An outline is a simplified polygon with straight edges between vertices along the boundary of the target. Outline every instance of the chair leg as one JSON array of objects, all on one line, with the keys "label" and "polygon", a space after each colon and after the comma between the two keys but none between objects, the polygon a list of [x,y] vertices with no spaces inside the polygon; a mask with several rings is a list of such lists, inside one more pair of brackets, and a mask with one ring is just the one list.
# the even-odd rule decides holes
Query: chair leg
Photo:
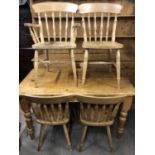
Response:
[{"label": "chair leg", "polygon": [[119,90],[120,88],[120,50],[117,50],[116,60],[116,64],[117,78],[117,86]]},{"label": "chair leg", "polygon": [[83,148],[83,145],[85,140],[88,127],[89,126],[84,126],[81,139],[80,141],[80,145],[79,150],[81,152]]},{"label": "chair leg", "polygon": [[38,52],[39,51],[35,50],[34,59],[34,63],[35,77],[35,87],[37,87],[38,81],[38,71],[39,61],[39,57]]},{"label": "chair leg", "polygon": [[66,123],[65,125],[64,123],[63,127],[65,135],[67,142],[68,145],[70,149],[72,149],[71,146],[71,142],[68,131]]},{"label": "chair leg", "polygon": [[[111,48],[108,52],[108,61],[111,62],[112,49]],[[109,71],[111,74],[112,70],[112,65],[110,63],[109,67]]]},{"label": "chair leg", "polygon": [[109,126],[106,127],[107,131],[108,141],[110,151],[112,152],[113,150],[112,144],[112,140],[111,131]]},{"label": "chair leg", "polygon": [[[46,50],[44,51],[45,55],[45,60],[48,61],[49,61],[49,57],[48,50]],[[46,67],[47,72],[49,72],[49,62],[48,64],[47,62]]]},{"label": "chair leg", "polygon": [[88,63],[88,50],[85,50],[84,55],[83,69],[82,78],[82,84],[85,84],[86,76],[87,69]]},{"label": "chair leg", "polygon": [[43,143],[43,141],[45,130],[44,132],[45,128],[45,125],[41,124],[40,130],[39,141],[38,146],[38,150],[39,152]]},{"label": "chair leg", "polygon": [[73,73],[75,82],[76,86],[77,84],[77,74],[75,61],[74,50],[71,50],[71,60]]}]

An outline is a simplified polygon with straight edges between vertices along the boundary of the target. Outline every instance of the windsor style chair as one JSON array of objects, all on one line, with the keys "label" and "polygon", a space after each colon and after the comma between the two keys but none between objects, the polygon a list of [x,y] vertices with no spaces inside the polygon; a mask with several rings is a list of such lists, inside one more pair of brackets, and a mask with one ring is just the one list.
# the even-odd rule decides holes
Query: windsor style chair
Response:
[{"label": "windsor style chair", "polygon": [[36,97],[28,96],[24,96],[27,101],[29,101],[32,107],[32,109],[35,115],[37,122],[41,125],[40,130],[39,140],[38,147],[38,151],[40,151],[43,141],[44,135],[45,125],[54,125],[52,126],[58,125],[62,125],[69,148],[71,149],[71,141],[69,135],[69,128],[67,125],[69,122],[70,118],[69,105],[68,100],[69,102],[69,96],[67,96],[63,95],[65,96],[42,97]]},{"label": "windsor style chair", "polygon": [[[117,22],[117,15],[121,12],[122,6],[118,4],[106,3],[84,3],[86,4],[81,4],[79,7],[79,12],[82,16],[82,21],[83,33],[84,41],[82,46],[85,50],[84,55],[83,67],[82,80],[82,84],[84,84],[86,79],[86,75],[88,63],[88,58],[89,54],[88,50],[93,49],[108,50],[109,52],[109,61],[107,62],[91,62],[88,64],[104,64],[109,65],[110,69],[113,64],[116,68],[117,76],[117,81],[118,89],[120,86],[120,49],[123,48],[123,45],[115,41],[115,37]],[[111,57],[112,51],[117,51],[116,54],[116,62],[112,62]],[[111,38],[109,35],[111,32]]]},{"label": "windsor style chair", "polygon": [[[36,72],[35,77],[35,85],[37,88],[38,74],[38,67],[40,63],[42,63],[47,66],[47,70],[49,70],[49,64],[53,62],[49,62],[49,50],[68,50],[70,51],[70,55],[73,73],[75,81],[75,83],[77,83],[76,62],[75,64],[74,50],[76,47],[76,27],[74,23],[74,15],[77,11],[78,5],[72,3],[64,2],[42,2],[40,3],[32,4],[32,8],[33,12],[37,15],[38,21],[37,19],[37,24],[35,23],[25,23],[25,26],[28,26],[30,33],[34,43],[32,46],[35,50],[34,59],[34,68]],[[39,56],[39,52],[43,51],[46,57],[42,60],[40,60]]]},{"label": "windsor style chair", "polygon": [[111,152],[113,148],[112,145],[112,139],[110,127],[114,122],[115,117],[119,108],[120,104],[125,100],[125,96],[111,96],[105,97],[87,96],[78,96],[77,98],[80,103],[80,120],[81,122],[84,126],[82,136],[81,138],[79,151],[81,151],[83,147],[84,142],[86,135],[88,127],[89,126],[106,126],[108,141],[110,150]]}]

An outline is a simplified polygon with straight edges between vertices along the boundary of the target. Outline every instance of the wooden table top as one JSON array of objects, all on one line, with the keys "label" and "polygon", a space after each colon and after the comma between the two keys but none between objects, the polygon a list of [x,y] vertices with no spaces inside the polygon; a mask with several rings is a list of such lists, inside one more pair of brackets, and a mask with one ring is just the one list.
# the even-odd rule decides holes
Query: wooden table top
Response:
[{"label": "wooden table top", "polygon": [[24,79],[20,84],[19,89],[19,95],[37,96],[42,95],[62,95],[66,94],[75,95],[85,94],[90,95],[122,95],[133,96],[134,94],[134,87],[131,83],[127,78],[121,78],[121,88],[119,89],[117,88],[117,84],[116,75],[109,74],[101,72],[94,72],[88,73],[88,77],[85,85],[81,85],[81,72],[78,72],[78,87],[75,85],[74,80],[72,73],[68,70],[53,70],[49,72],[46,72],[42,70],[40,71],[39,76],[38,86],[39,87],[35,88],[34,81],[34,72],[33,68],[30,72]]}]

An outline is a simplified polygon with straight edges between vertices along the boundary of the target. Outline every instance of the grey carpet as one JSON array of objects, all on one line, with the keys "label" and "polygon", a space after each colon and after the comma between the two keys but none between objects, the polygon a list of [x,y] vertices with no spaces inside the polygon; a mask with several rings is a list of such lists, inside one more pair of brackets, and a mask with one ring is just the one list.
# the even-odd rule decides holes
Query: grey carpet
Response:
[{"label": "grey carpet", "polygon": [[73,150],[69,152],[67,145],[62,126],[54,126],[56,127],[48,126],[46,128],[46,132],[44,142],[40,152],[37,151],[38,138],[40,126],[36,123],[35,124],[36,136],[35,140],[30,140],[29,136],[27,136],[27,131],[24,132],[22,136],[22,143],[20,151],[20,155],[112,155],[134,155],[135,153],[135,111],[133,107],[129,112],[124,134],[119,140],[116,136],[116,132],[118,125],[118,116],[113,126],[111,128],[113,141],[113,145],[114,149],[113,153],[110,153],[108,147],[107,137],[105,128],[97,127],[89,127],[87,136],[84,147],[82,152],[78,152],[79,143],[81,135],[82,128],[80,124],[76,123],[73,123],[72,128],[71,134],[72,146]]}]

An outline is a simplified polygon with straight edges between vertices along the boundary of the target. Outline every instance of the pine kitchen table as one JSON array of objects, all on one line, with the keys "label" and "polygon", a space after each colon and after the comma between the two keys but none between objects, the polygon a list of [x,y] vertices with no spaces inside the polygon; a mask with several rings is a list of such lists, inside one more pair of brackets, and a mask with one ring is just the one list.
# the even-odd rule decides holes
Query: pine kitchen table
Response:
[{"label": "pine kitchen table", "polygon": [[[35,77],[35,71],[32,69],[30,72],[19,85],[20,105],[22,110],[24,113],[25,120],[27,125],[28,133],[30,135],[31,139],[34,139],[35,132],[34,130],[31,112],[31,108],[30,103],[23,97],[26,96],[45,96],[62,95],[67,94],[71,95],[72,101],[76,101],[77,103],[76,96],[81,94],[102,96],[117,95],[123,95],[127,96],[125,101],[121,106],[120,114],[119,119],[119,124],[117,132],[119,137],[123,134],[128,113],[131,107],[134,94],[134,87],[128,79],[122,77],[120,87],[120,89],[117,88],[117,81],[115,75],[103,73],[104,72],[92,72],[88,73],[88,76],[87,81],[85,85],[82,85],[80,79],[81,79],[80,70],[78,72],[78,86],[75,85],[74,79],[72,73],[68,70],[52,70],[48,72],[44,71],[45,70],[40,70],[38,82],[38,87],[36,88],[34,83]],[[90,74],[94,74],[90,76],[89,77]]]}]

